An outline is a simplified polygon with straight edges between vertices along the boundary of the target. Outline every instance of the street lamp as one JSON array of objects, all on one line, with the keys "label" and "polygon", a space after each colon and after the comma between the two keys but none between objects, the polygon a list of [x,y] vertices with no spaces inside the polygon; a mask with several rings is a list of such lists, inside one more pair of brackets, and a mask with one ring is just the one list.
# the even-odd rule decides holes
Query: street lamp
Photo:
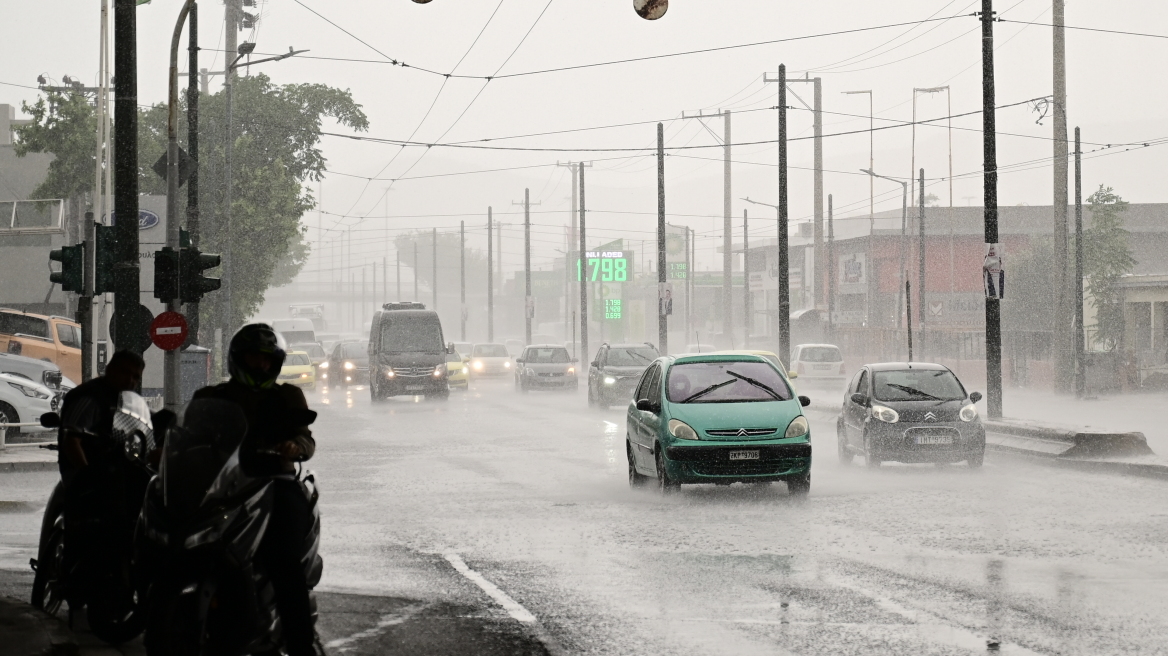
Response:
[{"label": "street lamp", "polygon": [[778,275],[778,323],[779,343],[778,347],[780,358],[789,357],[790,347],[789,306],[790,308],[789,275],[788,230],[783,221],[781,206],[760,202],[746,197],[741,199],[753,204],[771,207],[776,210]]},{"label": "street lamp", "polygon": [[[857,91],[846,91],[841,93],[847,95],[868,94],[869,98],[870,112],[869,110],[870,127],[869,131],[870,137],[870,155],[869,170],[874,170],[874,123],[873,100],[873,92],[870,90],[861,90]],[[870,228],[874,229],[874,181],[870,176]]]},{"label": "street lamp", "polygon": [[910,186],[914,186],[913,191],[915,195],[915,180],[917,170],[915,166],[915,130],[917,122],[916,105],[918,94],[930,94],[945,91],[947,95],[948,108],[947,112],[948,122],[949,175],[950,207],[953,207],[953,170],[952,147],[952,116],[950,87],[946,85],[932,88],[913,88],[913,95],[912,151],[912,171]]},{"label": "street lamp", "polygon": [[[907,237],[907,203],[909,183],[901,180],[877,174],[872,169],[859,169],[873,178],[879,178],[891,181],[902,185],[902,239],[900,245],[901,260],[898,275],[898,289],[896,313],[896,328],[901,328],[901,308],[903,301],[906,251],[905,252],[905,241]],[[874,235],[870,235],[870,246],[872,241]]]}]

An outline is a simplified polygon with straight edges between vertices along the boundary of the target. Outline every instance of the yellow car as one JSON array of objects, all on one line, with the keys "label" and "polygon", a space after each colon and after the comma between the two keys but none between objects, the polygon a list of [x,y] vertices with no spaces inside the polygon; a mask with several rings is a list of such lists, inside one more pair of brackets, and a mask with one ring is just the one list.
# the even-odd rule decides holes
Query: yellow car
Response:
[{"label": "yellow car", "polygon": [[311,390],[315,389],[315,369],[307,352],[303,351],[291,351],[287,355],[278,377],[278,382],[291,384],[304,389]]},{"label": "yellow car", "polygon": [[450,388],[467,390],[469,387],[469,359],[455,351],[455,352],[447,354],[447,380]]},{"label": "yellow car", "polygon": [[799,376],[796,372],[788,370],[777,355],[773,352],[762,350],[724,350],[715,352],[719,354],[744,355],[753,355],[761,357],[769,361],[782,372],[789,382]]}]

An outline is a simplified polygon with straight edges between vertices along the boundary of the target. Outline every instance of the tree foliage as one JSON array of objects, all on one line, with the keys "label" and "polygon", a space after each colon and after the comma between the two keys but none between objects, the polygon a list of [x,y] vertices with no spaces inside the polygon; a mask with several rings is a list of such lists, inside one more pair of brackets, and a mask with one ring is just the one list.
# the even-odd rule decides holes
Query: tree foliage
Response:
[{"label": "tree foliage", "polygon": [[1123,213],[1129,204],[1110,188],[1100,185],[1099,189],[1087,199],[1092,218],[1090,227],[1084,231],[1084,276],[1086,280],[1086,287],[1096,311],[1096,340],[1105,344],[1118,345],[1123,343],[1124,320],[1123,291],[1116,285],[1122,276],[1131,272],[1136,263],[1129,242],[1129,233],[1124,227]]},{"label": "tree foliage", "polygon": [[16,139],[14,150],[19,157],[31,153],[52,153],[55,157],[49,166],[46,178],[31,192],[34,197],[40,199],[66,198],[77,200],[92,190],[95,172],[95,146],[97,123],[94,109],[83,94],[49,91],[32,105],[22,102],[22,111],[32,117],[31,123],[15,127]]}]

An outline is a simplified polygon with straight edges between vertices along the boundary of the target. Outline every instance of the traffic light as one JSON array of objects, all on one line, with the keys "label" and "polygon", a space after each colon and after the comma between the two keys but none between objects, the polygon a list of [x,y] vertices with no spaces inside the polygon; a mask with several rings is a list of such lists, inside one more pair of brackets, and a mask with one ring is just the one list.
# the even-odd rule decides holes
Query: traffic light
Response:
[{"label": "traffic light", "polygon": [[94,294],[101,294],[114,291],[114,269],[116,237],[114,231],[114,227],[97,224],[95,228],[95,239],[96,240]]},{"label": "traffic light", "polygon": [[59,249],[51,250],[49,257],[51,261],[61,262],[61,271],[50,273],[50,282],[61,285],[63,291],[70,292],[82,292],[84,288],[84,243],[73,246],[64,246]]},{"label": "traffic light", "polygon": [[195,248],[183,248],[180,252],[180,297],[184,303],[198,302],[204,294],[220,289],[221,283],[218,278],[204,277],[203,272],[219,266],[221,261],[220,255],[203,253]]},{"label": "traffic light", "polygon": [[178,278],[180,265],[179,260],[180,251],[176,251],[169,247],[164,247],[155,253],[154,286],[154,297],[166,303],[179,297],[179,283]]}]

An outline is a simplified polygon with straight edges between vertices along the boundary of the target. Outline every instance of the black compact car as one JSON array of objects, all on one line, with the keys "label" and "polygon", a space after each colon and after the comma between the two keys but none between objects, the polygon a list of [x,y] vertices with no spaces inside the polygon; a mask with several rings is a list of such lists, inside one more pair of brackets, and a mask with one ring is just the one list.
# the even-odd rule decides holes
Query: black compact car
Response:
[{"label": "black compact car", "polygon": [[937,363],[901,363],[866,364],[854,376],[846,389],[841,414],[837,422],[838,451],[841,464],[850,465],[855,455],[863,455],[869,467],[879,467],[884,460],[910,463],[954,463],[964,461],[973,469],[983,465],[985,446],[985,431],[974,404],[983,397],[977,392],[968,393],[950,369]]},{"label": "black compact car", "polygon": [[626,404],[631,401],[635,389],[643,372],[659,355],[655,346],[647,342],[639,344],[602,344],[589,367],[588,378],[588,401],[590,406],[604,408],[616,404]]}]

